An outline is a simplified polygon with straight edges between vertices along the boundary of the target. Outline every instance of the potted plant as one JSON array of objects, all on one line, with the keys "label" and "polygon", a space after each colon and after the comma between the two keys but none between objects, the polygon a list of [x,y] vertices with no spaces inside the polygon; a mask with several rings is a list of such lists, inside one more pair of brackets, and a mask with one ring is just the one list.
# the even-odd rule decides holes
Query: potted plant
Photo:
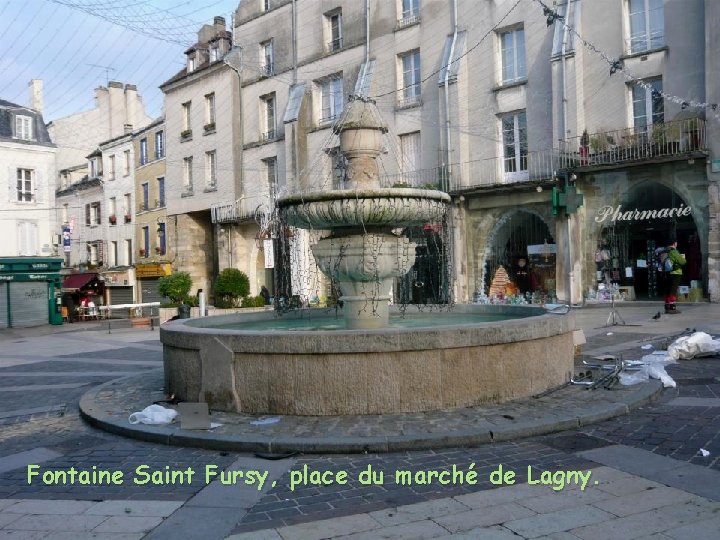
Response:
[{"label": "potted plant", "polygon": [[190,129],[185,129],[187,130],[183,130],[180,135],[181,139],[186,139],[190,138],[192,134],[192,130]]},{"label": "potted plant", "polygon": [[130,223],[132,220],[132,215],[130,213],[126,213],[125,216],[125,223]]},{"label": "potted plant", "polygon": [[215,122],[212,122],[204,125],[204,130],[206,133],[209,132],[214,131],[216,127]]},{"label": "potted plant", "polygon": [[161,254],[161,250],[162,251],[160,247],[158,246],[156,246],[155,249],[156,254]]},{"label": "potted plant", "polygon": [[111,225],[115,225],[117,223],[117,219],[116,215],[113,214],[109,216],[109,222]]},{"label": "potted plant", "polygon": [[139,252],[140,256],[143,257],[144,257],[146,252],[145,253],[145,249],[140,249]]}]

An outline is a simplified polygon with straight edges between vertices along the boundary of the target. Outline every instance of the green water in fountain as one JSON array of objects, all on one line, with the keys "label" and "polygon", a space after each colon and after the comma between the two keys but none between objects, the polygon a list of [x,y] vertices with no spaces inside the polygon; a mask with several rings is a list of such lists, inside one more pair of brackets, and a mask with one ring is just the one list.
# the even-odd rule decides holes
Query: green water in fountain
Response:
[{"label": "green water in fountain", "polygon": [[[270,320],[254,321],[245,321],[219,325],[205,326],[207,328],[212,328],[230,330],[244,330],[256,332],[291,331],[334,331],[346,329],[341,312],[335,315],[307,318],[299,317],[295,314]],[[435,313],[415,314],[402,316],[396,315],[390,317],[388,328],[430,328],[485,323],[495,323],[523,317],[517,315],[489,314],[476,315],[459,313],[445,312],[441,313]],[[528,316],[534,315],[529,312]]]}]

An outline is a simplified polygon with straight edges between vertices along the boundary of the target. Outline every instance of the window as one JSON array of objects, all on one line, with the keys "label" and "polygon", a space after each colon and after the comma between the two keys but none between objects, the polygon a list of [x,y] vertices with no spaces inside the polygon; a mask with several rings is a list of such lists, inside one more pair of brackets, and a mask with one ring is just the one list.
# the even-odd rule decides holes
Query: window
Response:
[{"label": "window", "polygon": [[158,252],[161,256],[166,254],[166,224],[162,222],[158,224],[157,234],[157,238]]},{"label": "window", "polygon": [[205,177],[206,189],[212,189],[216,187],[216,151],[210,151],[205,153]]},{"label": "window", "polygon": [[261,54],[261,66],[262,74],[268,76],[273,75],[274,63],[273,42],[271,39],[260,44]]},{"label": "window", "polygon": [[88,261],[90,264],[97,265],[98,261],[98,251],[97,244],[93,242],[88,242],[86,247],[88,254]]},{"label": "window", "polygon": [[216,113],[215,96],[214,92],[209,94],[205,95],[205,130],[207,131],[215,129]]},{"label": "window", "polygon": [[124,153],[124,176],[128,176],[130,174],[131,162],[130,150],[125,150]]},{"label": "window", "polygon": [[419,177],[421,152],[420,145],[420,132],[411,133],[400,135],[401,159],[402,182],[414,186],[419,186],[421,182]]},{"label": "window", "polygon": [[124,215],[125,223],[130,223],[132,219],[132,214],[133,212],[131,204],[132,204],[131,194],[127,192],[124,196]]},{"label": "window", "polygon": [[116,172],[115,155],[110,155],[109,158],[109,180],[114,180]]},{"label": "window", "polygon": [[326,80],[321,83],[321,101],[320,124],[334,121],[341,113],[344,107],[343,90],[343,80],[342,76],[338,76]]},{"label": "window", "polygon": [[144,138],[140,140],[140,165],[144,165],[144,164],[148,163],[148,145],[147,138]]},{"label": "window", "polygon": [[142,184],[142,200],[140,208],[141,211],[147,211],[149,208],[149,184],[146,182]]},{"label": "window", "polygon": [[193,182],[192,169],[193,157],[185,157],[183,160],[183,185],[185,193],[192,192],[193,188]]},{"label": "window", "polygon": [[109,255],[109,266],[113,267],[118,265],[118,241],[110,241],[109,252],[108,257]]},{"label": "window", "polygon": [[15,136],[17,139],[28,140],[34,140],[32,125],[33,127],[32,117],[27,116],[17,115],[15,118]]},{"label": "window", "polygon": [[401,87],[400,96],[401,94],[400,106],[419,103],[421,92],[421,81],[420,54],[419,49],[400,56],[402,73]]},{"label": "window", "polygon": [[143,254],[144,256],[148,256],[149,254],[150,243],[149,226],[144,226],[142,228]]},{"label": "window", "polygon": [[165,202],[165,181],[164,177],[160,177],[157,179],[158,185],[158,197],[159,195],[158,206],[161,207],[165,207],[166,203]]},{"label": "window", "polygon": [[662,79],[652,79],[635,84],[631,87],[632,94],[633,114],[634,126],[637,131],[644,133],[648,132],[648,127],[659,124],[664,122],[664,100],[662,96],[663,86]]},{"label": "window", "polygon": [[100,202],[93,202],[85,205],[85,222],[87,226],[91,226],[100,225],[101,215],[101,211]]},{"label": "window", "polygon": [[182,104],[182,131],[181,136],[184,137],[191,135],[191,102],[187,102]]},{"label": "window", "polygon": [[33,256],[38,255],[38,231],[36,222],[28,221],[19,221],[17,225],[18,241],[18,254],[21,256]]},{"label": "window", "polygon": [[34,171],[30,169],[18,168],[17,171],[17,202],[33,202],[34,196],[33,175]]},{"label": "window", "polygon": [[524,35],[524,29],[521,28],[505,32],[500,34],[501,62],[501,82],[504,84],[515,82],[526,78],[525,44]]},{"label": "window", "polygon": [[526,114],[525,111],[506,115],[501,118],[502,133],[503,155],[504,172],[506,176],[527,171],[527,152],[527,127]]},{"label": "window", "polygon": [[117,204],[116,197],[111,197],[109,200],[109,223],[114,226],[117,222],[117,218],[116,214],[117,210]]},{"label": "window", "polygon": [[125,242],[125,261],[127,266],[131,266],[133,263],[134,258],[133,257],[133,250],[132,239],[126,239]]},{"label": "window", "polygon": [[261,0],[261,9],[264,13],[265,12],[269,11],[270,7],[270,0]]},{"label": "window", "polygon": [[99,175],[99,171],[97,159],[93,158],[89,160],[89,169],[90,167],[89,174],[90,178],[95,178]]},{"label": "window", "polygon": [[188,73],[193,72],[196,68],[196,58],[193,56],[189,56],[187,62],[187,69]]},{"label": "window", "polygon": [[214,62],[220,59],[220,53],[219,49],[217,45],[214,45],[210,47],[210,62]]},{"label": "window", "polygon": [[155,135],[155,159],[159,159],[164,157],[165,150],[164,141],[164,131],[158,131]]},{"label": "window", "polygon": [[343,45],[342,30],[342,15],[340,11],[332,13],[326,15],[326,20],[327,34],[329,38],[328,45],[328,51],[331,52],[337,51],[341,49]]},{"label": "window", "polygon": [[269,195],[272,200],[274,200],[277,194],[277,161],[275,157],[262,160],[265,168],[265,172]]},{"label": "window", "polygon": [[630,53],[635,53],[658,48],[664,46],[664,15],[663,0],[629,0],[628,6],[629,18],[630,48]]},{"label": "window", "polygon": [[419,6],[419,0],[401,0],[401,12],[399,20],[401,26],[412,24],[418,21],[420,17]]},{"label": "window", "polygon": [[276,135],[275,128],[275,94],[261,97],[262,110],[261,140],[266,141],[275,139]]}]

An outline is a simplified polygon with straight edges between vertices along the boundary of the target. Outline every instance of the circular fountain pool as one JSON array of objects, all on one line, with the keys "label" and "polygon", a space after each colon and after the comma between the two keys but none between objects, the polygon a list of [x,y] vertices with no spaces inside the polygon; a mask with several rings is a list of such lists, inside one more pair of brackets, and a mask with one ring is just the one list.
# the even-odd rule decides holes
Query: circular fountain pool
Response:
[{"label": "circular fountain pool", "polygon": [[212,409],[261,414],[332,415],[426,411],[469,406],[530,396],[568,381],[573,368],[573,315],[548,315],[543,308],[523,306],[456,305],[451,313],[428,312],[408,315],[399,325],[367,330],[329,329],[325,326],[342,323],[333,310],[321,309],[301,310],[278,317],[274,312],[232,315],[173,321],[161,327],[164,356],[166,390],[184,401],[207,401]]}]

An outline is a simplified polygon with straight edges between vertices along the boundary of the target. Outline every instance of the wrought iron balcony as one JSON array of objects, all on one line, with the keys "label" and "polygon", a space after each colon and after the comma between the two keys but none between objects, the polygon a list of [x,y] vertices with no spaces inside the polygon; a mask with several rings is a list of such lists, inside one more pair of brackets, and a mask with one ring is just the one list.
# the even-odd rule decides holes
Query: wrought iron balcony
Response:
[{"label": "wrought iron balcony", "polygon": [[277,135],[276,131],[274,128],[263,133],[261,133],[261,142],[272,141],[276,139]]},{"label": "wrought iron balcony", "polygon": [[327,44],[328,50],[329,52],[333,52],[337,51],[341,49],[343,45],[343,40],[342,36],[337,38],[333,39]]},{"label": "wrought iron balcony", "polygon": [[270,200],[268,195],[254,195],[256,196],[242,197],[232,203],[216,204],[210,205],[212,223],[238,223],[256,220],[256,216],[258,209],[264,206],[271,207]]}]

